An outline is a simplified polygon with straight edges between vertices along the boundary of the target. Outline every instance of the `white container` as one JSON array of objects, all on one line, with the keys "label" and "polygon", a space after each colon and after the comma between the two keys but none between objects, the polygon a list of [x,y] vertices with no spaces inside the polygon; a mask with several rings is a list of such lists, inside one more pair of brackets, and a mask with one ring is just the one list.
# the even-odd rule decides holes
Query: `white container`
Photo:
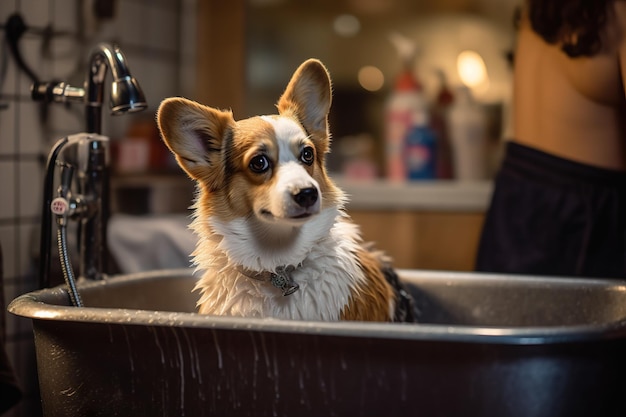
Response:
[{"label": "white container", "polygon": [[473,99],[471,92],[468,87],[459,87],[456,92],[454,104],[450,107],[447,117],[447,124],[452,150],[452,160],[455,179],[469,181],[486,179],[487,175],[486,144],[486,115],[482,106]]},{"label": "white container", "polygon": [[414,119],[416,114],[420,114],[426,111],[426,104],[417,81],[413,77],[409,70],[405,70],[398,78],[395,88],[392,92],[386,104],[385,130],[386,162],[386,169],[387,179],[391,181],[404,181],[406,178],[406,170],[404,158],[405,139]]}]

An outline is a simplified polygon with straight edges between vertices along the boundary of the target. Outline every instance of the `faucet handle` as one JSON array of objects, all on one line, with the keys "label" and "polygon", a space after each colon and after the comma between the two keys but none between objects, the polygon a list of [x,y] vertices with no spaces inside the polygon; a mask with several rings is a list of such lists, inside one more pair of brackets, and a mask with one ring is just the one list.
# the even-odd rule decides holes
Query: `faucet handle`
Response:
[{"label": "faucet handle", "polygon": [[35,101],[54,102],[83,101],[85,96],[85,92],[84,88],[73,87],[65,82],[55,80],[47,82],[36,82],[31,85],[31,98]]}]

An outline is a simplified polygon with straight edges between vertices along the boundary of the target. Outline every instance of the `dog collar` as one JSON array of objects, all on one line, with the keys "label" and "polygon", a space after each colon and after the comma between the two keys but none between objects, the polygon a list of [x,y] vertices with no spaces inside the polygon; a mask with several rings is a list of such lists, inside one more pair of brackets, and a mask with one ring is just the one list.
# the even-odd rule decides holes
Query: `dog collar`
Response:
[{"label": "dog collar", "polygon": [[284,297],[292,294],[299,289],[299,285],[295,282],[291,276],[291,273],[297,268],[293,265],[288,265],[286,266],[280,266],[276,268],[275,272],[267,271],[253,271],[242,266],[238,267],[239,272],[245,276],[252,279],[262,281],[269,281],[273,286],[282,290]]}]

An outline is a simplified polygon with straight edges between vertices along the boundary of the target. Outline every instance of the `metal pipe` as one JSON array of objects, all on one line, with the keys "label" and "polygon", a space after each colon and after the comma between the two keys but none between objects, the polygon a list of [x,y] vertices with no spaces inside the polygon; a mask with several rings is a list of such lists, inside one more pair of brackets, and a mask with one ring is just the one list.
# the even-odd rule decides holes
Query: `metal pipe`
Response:
[{"label": "metal pipe", "polygon": [[53,147],[48,157],[44,182],[44,195],[42,209],[42,223],[40,236],[39,279],[39,287],[44,288],[49,287],[50,281],[51,247],[50,249],[52,230],[52,226],[50,206],[52,201],[54,182],[54,175],[57,158],[62,149],[68,142],[68,136],[59,140]]},{"label": "metal pipe", "polygon": [[108,180],[108,165],[107,160],[108,140],[100,136],[93,137],[89,136],[80,144],[78,158],[79,175],[78,180],[79,195],[83,196],[84,200],[82,204],[85,208],[80,217],[81,232],[80,239],[80,276],[93,280],[102,279],[106,260],[105,252],[106,242],[106,221],[108,202],[107,189],[105,185]]}]

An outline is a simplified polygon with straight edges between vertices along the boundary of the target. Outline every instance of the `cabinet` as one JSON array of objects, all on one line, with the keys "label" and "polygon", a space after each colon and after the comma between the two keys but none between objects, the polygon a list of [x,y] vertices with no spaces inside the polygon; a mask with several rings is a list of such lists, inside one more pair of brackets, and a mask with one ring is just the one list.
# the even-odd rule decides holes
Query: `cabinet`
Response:
[{"label": "cabinet", "polygon": [[399,268],[471,271],[474,267],[474,262],[485,213],[492,191],[492,182],[475,182],[439,181],[407,183],[389,183],[385,181],[367,182],[346,182],[339,179],[338,184],[351,199],[346,208],[354,222],[360,226],[365,240],[375,242],[377,248],[383,250],[393,258],[395,266]]},{"label": "cabinet", "polygon": [[398,268],[467,271],[473,270],[478,241],[483,222],[484,214],[477,212],[451,212],[371,210],[349,210],[352,220],[359,225],[365,240],[375,242],[377,248],[383,250],[392,257],[394,266]]}]

